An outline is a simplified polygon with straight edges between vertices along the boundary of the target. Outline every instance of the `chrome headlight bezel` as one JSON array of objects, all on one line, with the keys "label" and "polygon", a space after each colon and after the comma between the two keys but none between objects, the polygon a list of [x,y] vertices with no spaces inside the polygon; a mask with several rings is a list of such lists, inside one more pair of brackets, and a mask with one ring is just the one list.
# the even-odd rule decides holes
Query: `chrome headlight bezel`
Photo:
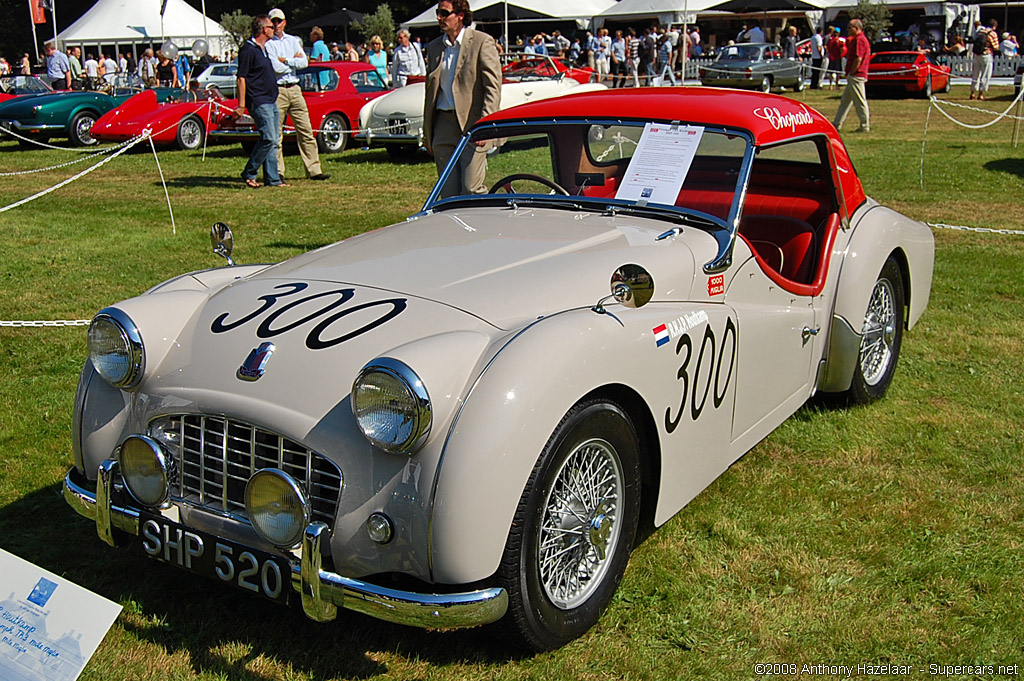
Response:
[{"label": "chrome headlight bezel", "polygon": [[[303,534],[311,519],[312,511],[311,502],[297,481],[287,473],[277,468],[265,468],[254,473],[247,483],[244,492],[244,500],[247,516],[252,527],[263,540],[279,548],[290,549],[297,547],[301,542]],[[289,506],[298,512],[298,516],[289,519],[294,531],[287,534],[274,534],[273,528],[264,526],[261,510],[256,507],[257,502],[254,497],[259,493],[258,487],[269,484],[284,494],[279,494],[275,503],[281,507]]]},{"label": "chrome headlight bezel", "polygon": [[[145,364],[145,350],[140,331],[128,315],[116,308],[105,308],[94,317],[89,327],[88,340],[90,360],[94,368],[101,377],[114,387],[127,390],[136,387],[144,374]],[[127,365],[126,370],[122,373],[112,373],[104,363],[96,361],[99,353],[94,345],[94,334],[100,333],[100,329],[107,325],[112,326],[115,331],[114,335],[119,335]]]},{"label": "chrome headlight bezel", "polygon": [[[145,507],[152,508],[161,508],[167,504],[175,474],[174,460],[159,443],[147,436],[132,435],[125,439],[117,450],[117,454],[122,478],[128,491],[135,500]],[[156,493],[152,495],[143,493],[142,482],[151,487],[151,481],[143,481],[140,476],[151,476],[155,474],[159,477]]]},{"label": "chrome headlight bezel", "polygon": [[[351,393],[351,407],[359,429],[372,445],[390,453],[413,454],[421,448],[428,438],[432,424],[432,408],[429,395],[421,379],[408,365],[394,358],[379,357],[365,365],[354,380]],[[383,410],[360,404],[364,391],[368,390],[374,378],[390,381],[405,393],[405,413],[411,416],[412,422],[408,428],[393,427],[389,429],[395,436],[382,438],[370,421],[373,417],[380,417]],[[391,419],[400,418],[396,409],[389,415]],[[406,432],[405,436],[398,439],[401,432]]]}]

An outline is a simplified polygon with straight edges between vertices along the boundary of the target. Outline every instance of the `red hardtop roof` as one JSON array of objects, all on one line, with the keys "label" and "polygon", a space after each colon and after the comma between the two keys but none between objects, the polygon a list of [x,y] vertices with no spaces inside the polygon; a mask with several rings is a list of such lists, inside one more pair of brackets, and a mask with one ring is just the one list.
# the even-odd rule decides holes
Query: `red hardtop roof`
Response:
[{"label": "red hardtop roof", "polygon": [[529,120],[585,118],[646,120],[721,127],[746,130],[752,134],[756,147],[821,133],[827,137],[832,148],[848,210],[851,212],[866,199],[840,135],[830,122],[814,109],[798,101],[778,95],[710,87],[662,87],[632,89],[611,89],[570,95],[528,103],[502,110],[481,119],[480,124]]},{"label": "red hardtop roof", "polygon": [[612,89],[564,96],[521,105],[500,111],[485,118],[485,122],[511,121],[529,119],[588,117],[592,118],[650,120],[669,122],[677,120],[683,123],[744,129],[752,133],[758,146],[821,132],[838,141],[838,135],[831,123],[814,109],[795,100],[776,95],[708,87],[673,87],[669,88]]}]

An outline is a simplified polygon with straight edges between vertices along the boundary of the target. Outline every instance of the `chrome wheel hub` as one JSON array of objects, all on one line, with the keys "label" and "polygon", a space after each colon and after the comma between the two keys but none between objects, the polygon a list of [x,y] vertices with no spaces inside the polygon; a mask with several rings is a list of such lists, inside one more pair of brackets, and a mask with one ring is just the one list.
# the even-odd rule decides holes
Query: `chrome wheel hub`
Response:
[{"label": "chrome wheel hub", "polygon": [[556,476],[544,504],[543,518],[539,529],[537,558],[541,583],[545,593],[554,605],[563,609],[573,608],[584,602],[601,583],[620,537],[619,505],[623,495],[623,476],[618,457],[612,445],[605,440],[593,438],[578,445],[566,459]]},{"label": "chrome wheel hub", "polygon": [[881,279],[875,283],[862,329],[862,339],[860,349],[860,368],[865,382],[869,385],[875,385],[881,381],[892,361],[898,321],[895,311],[894,291],[891,283],[886,279]]}]

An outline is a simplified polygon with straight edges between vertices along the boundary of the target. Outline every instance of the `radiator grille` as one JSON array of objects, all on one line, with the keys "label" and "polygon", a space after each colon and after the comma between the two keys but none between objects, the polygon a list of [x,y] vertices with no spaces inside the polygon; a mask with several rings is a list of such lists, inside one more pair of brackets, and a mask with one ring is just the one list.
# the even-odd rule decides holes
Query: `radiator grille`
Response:
[{"label": "radiator grille", "polygon": [[173,482],[172,495],[185,503],[215,511],[245,517],[244,494],[246,483],[254,472],[266,468],[277,468],[291,475],[306,493],[311,503],[313,520],[320,520],[332,527],[342,487],[342,473],[334,463],[296,442],[255,426],[226,418],[200,415],[181,415],[172,417],[181,447],[172,454],[176,457],[177,479]]}]

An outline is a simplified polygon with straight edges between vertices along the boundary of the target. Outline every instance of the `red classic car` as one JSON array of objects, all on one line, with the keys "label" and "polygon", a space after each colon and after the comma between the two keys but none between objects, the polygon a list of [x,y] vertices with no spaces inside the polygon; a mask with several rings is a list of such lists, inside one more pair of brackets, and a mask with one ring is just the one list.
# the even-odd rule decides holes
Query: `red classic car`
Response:
[{"label": "red classic car", "polygon": [[902,90],[908,93],[919,93],[928,99],[934,91],[949,92],[951,85],[951,69],[947,66],[938,64],[930,54],[914,51],[893,51],[874,53],[869,62],[869,79],[866,87],[871,92],[877,92],[885,89]]},{"label": "red classic car", "polygon": [[108,142],[120,142],[133,138],[147,129],[151,130],[153,143],[167,145],[173,144],[186,151],[201,147],[208,130],[216,128],[218,123],[229,112],[237,106],[237,100],[224,98],[216,88],[195,91],[182,91],[172,102],[160,104],[155,90],[147,90],[127,100],[123,105],[104,114],[93,126],[91,133],[94,138]]},{"label": "red classic car", "polygon": [[574,66],[569,60],[562,58],[555,58],[544,55],[525,55],[503,66],[503,78],[507,81],[516,81],[533,78],[549,78],[562,74],[566,77],[571,78],[582,84],[597,83],[597,73],[591,68]]},{"label": "red classic car", "polygon": [[[299,72],[300,86],[309,110],[311,124],[315,132],[320,152],[339,152],[345,149],[352,132],[358,125],[360,108],[367,102],[385,93],[388,87],[381,81],[374,68],[368,64],[359,62],[318,62]],[[243,147],[254,143],[259,134],[251,117],[247,115],[238,118],[226,117],[210,133],[211,139],[243,142]],[[285,138],[294,137],[294,128],[289,117],[285,124]]]},{"label": "red classic car", "polygon": [[28,94],[44,94],[53,92],[52,88],[48,85],[40,78],[36,76],[12,75],[6,75],[0,78],[0,102],[6,101],[15,97]]}]

